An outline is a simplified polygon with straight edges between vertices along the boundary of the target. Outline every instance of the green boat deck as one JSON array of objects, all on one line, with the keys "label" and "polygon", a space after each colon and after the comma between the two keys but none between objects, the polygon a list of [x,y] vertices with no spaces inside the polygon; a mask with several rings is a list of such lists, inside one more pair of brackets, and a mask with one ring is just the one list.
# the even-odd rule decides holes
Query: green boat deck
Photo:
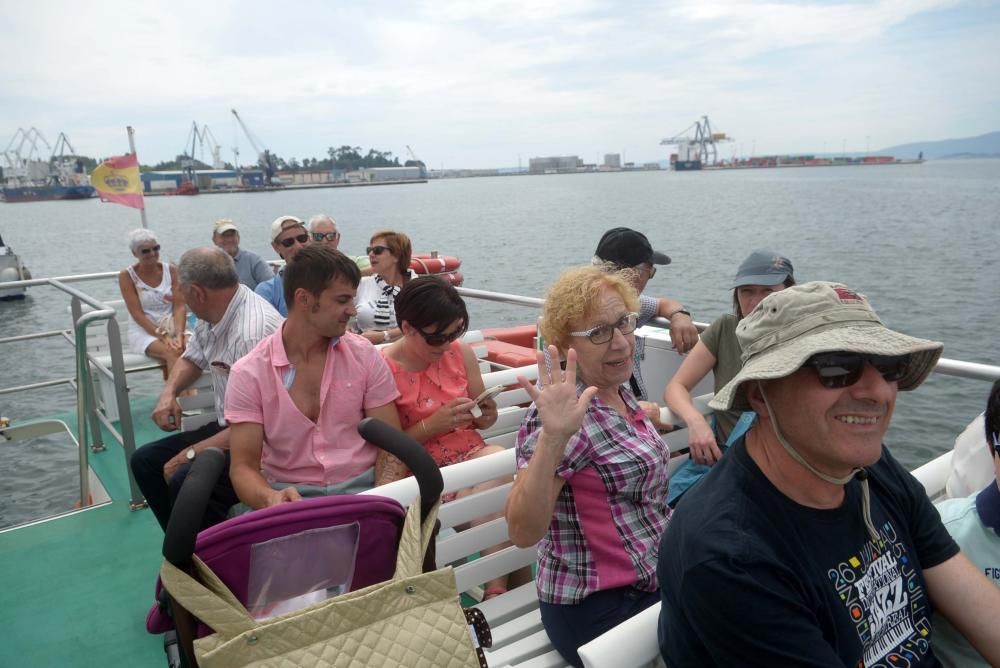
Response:
[{"label": "green boat deck", "polygon": [[[111,496],[113,503],[0,534],[0,623],[4,640],[0,645],[0,666],[75,667],[80,666],[125,667],[166,665],[161,636],[152,636],[145,631],[145,617],[153,601],[155,580],[160,565],[163,534],[150,510],[129,510],[129,487],[123,451],[118,442],[105,432],[106,451],[90,454],[90,466]],[[142,444],[164,436],[149,418],[154,400],[141,398],[131,404],[137,443]],[[76,414],[52,416],[75,428]]]}]

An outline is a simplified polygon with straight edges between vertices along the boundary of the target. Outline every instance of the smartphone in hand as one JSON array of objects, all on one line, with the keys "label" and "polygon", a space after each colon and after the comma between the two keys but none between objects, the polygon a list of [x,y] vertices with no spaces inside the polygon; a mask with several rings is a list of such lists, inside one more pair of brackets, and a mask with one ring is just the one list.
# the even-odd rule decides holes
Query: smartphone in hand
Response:
[{"label": "smartphone in hand", "polygon": [[506,388],[502,385],[496,385],[485,390],[474,399],[475,405],[470,409],[470,413],[477,419],[482,416],[482,411],[480,407],[487,400],[492,399],[499,395]]}]

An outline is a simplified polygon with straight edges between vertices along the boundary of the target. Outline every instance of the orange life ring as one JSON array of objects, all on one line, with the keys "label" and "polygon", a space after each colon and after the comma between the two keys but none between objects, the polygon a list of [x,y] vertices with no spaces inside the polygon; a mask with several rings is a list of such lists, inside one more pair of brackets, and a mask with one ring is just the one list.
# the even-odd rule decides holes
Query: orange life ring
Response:
[{"label": "orange life ring", "polygon": [[411,258],[410,268],[418,275],[427,275],[454,272],[461,266],[461,260],[453,256],[443,256],[433,257],[428,253],[422,253],[420,254],[414,254]]}]

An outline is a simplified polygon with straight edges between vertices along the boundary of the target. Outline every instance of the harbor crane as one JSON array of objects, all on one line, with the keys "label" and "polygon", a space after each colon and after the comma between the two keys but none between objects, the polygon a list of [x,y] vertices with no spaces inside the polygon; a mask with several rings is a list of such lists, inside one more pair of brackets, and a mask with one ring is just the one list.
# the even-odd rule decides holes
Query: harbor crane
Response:
[{"label": "harbor crane", "polygon": [[82,160],[78,156],[65,133],[61,132],[58,136],[49,161],[54,169],[52,178],[57,184],[66,185],[86,185],[86,170]]},{"label": "harbor crane", "polygon": [[265,183],[270,186],[275,172],[274,155],[267,149],[262,147],[262,143],[254,137],[235,109],[230,110],[253,148],[256,152],[258,157],[258,165],[263,169],[265,177]]},{"label": "harbor crane", "polygon": [[[724,133],[713,132],[708,116],[703,116],[701,120],[697,121],[686,129],[674,136],[661,140],[660,145],[676,145],[678,150],[674,167],[675,171],[694,171],[702,169],[703,164],[714,164],[717,160],[716,143],[731,141],[733,140]],[[694,130],[693,137],[689,133]]]},{"label": "harbor crane", "polygon": [[26,131],[22,128],[18,129],[2,154],[4,159],[3,171],[5,178],[19,184],[28,185],[34,182],[43,182],[48,180],[49,170],[48,160],[43,159],[39,151],[39,143],[51,151],[51,147],[40,131],[32,127]]},{"label": "harbor crane", "polygon": [[421,178],[426,178],[427,174],[426,164],[421,160],[416,155],[409,145],[406,145],[406,149],[411,158],[414,165],[418,167],[420,171]]},{"label": "harbor crane", "polygon": [[221,158],[221,146],[207,124],[202,127],[200,135],[203,147],[207,143],[212,156],[212,165],[214,169],[225,169],[225,164]]},{"label": "harbor crane", "polygon": [[198,154],[201,159],[201,162],[206,164],[204,158],[205,148],[208,147],[212,157],[212,169],[224,169],[225,165],[221,158],[221,146],[216,139],[207,124],[199,128],[194,121],[184,146],[191,145],[191,152],[188,157],[192,159],[195,157],[195,149],[198,148]]}]

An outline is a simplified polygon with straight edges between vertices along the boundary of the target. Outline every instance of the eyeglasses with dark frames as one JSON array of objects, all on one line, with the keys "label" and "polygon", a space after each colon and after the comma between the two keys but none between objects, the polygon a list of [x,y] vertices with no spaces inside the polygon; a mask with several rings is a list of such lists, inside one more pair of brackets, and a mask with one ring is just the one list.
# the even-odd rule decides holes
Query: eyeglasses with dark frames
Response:
[{"label": "eyeglasses with dark frames", "polygon": [[594,345],[601,345],[610,342],[616,329],[624,335],[632,334],[635,330],[637,325],[638,314],[634,312],[630,312],[620,318],[617,322],[607,325],[600,325],[584,331],[570,332],[570,335],[576,337],[587,337]]},{"label": "eyeglasses with dark frames", "polygon": [[142,255],[146,255],[153,252],[159,252],[162,247],[158,244],[151,247],[143,248],[139,249]]},{"label": "eyeglasses with dark frames", "polygon": [[312,236],[313,241],[319,242],[330,241],[335,241],[340,235],[340,233],[335,231],[336,232],[318,233],[313,231]]},{"label": "eyeglasses with dark frames", "polygon": [[421,335],[427,344],[433,347],[440,346],[449,343],[458,339],[465,334],[467,327],[462,327],[450,333],[444,333],[438,332],[430,333],[426,332],[419,328],[415,328]]},{"label": "eyeglasses with dark frames", "polygon": [[281,240],[278,243],[285,248],[291,248],[297,241],[301,246],[309,242],[309,234],[303,233],[293,237],[289,237]]},{"label": "eyeglasses with dark frames", "polygon": [[384,246],[370,246],[366,248],[366,253],[369,254],[380,255],[384,252],[391,251],[390,247]]},{"label": "eyeglasses with dark frames", "polygon": [[905,375],[909,368],[911,360],[910,355],[891,356],[846,352],[827,352],[814,355],[803,364],[814,368],[821,383],[826,387],[832,389],[846,388],[853,385],[862,377],[865,363],[870,363],[886,382],[896,382]]}]

